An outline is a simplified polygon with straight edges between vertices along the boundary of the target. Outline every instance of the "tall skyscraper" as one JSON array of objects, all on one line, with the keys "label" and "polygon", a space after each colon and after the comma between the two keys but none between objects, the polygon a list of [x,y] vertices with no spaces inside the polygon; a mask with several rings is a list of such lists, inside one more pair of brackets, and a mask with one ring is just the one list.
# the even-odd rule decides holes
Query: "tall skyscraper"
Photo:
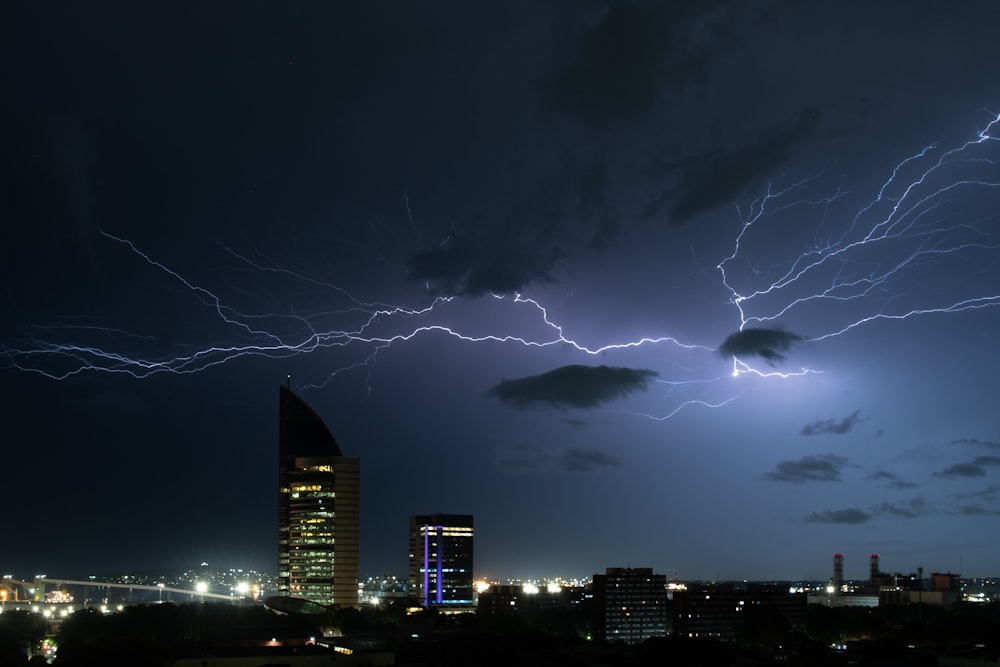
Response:
[{"label": "tall skyscraper", "polygon": [[411,516],[409,523],[409,590],[423,606],[450,607],[472,606],[473,600],[473,515],[432,514]]},{"label": "tall skyscraper", "polygon": [[358,458],[345,457],[330,431],[312,408],[284,385],[280,391],[278,482],[278,588],[282,594],[306,599],[323,605],[356,606],[358,602],[359,551],[359,484],[360,462]]}]

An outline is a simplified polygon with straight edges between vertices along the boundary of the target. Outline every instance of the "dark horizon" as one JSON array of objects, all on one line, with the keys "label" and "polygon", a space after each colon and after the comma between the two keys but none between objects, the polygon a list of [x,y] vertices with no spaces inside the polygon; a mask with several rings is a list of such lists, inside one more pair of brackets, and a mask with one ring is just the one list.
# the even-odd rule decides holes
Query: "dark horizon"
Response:
[{"label": "dark horizon", "polygon": [[785,3],[603,1],[261,4],[103,3],[51,6],[16,0],[5,6],[0,112],[3,240],[0,265],[0,386],[3,396],[5,570],[100,571],[224,560],[261,569],[276,568],[277,385],[287,386],[311,406],[345,454],[361,459],[361,572],[406,573],[408,516],[441,512],[475,515],[477,577],[585,576],[630,563],[692,580],[800,580],[826,573],[831,553],[848,553],[847,577],[877,550],[885,569],[989,573],[1000,559],[993,527],[1000,513],[1000,440],[994,387],[1000,370],[1000,92],[995,83],[997,3]]}]

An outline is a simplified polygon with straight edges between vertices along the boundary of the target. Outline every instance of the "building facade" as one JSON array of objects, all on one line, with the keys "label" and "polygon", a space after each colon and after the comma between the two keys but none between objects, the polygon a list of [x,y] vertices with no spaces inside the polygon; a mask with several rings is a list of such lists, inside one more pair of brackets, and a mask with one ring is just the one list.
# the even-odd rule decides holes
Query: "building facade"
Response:
[{"label": "building facade", "polygon": [[806,626],[807,594],[790,591],[790,585],[760,585],[750,584],[740,589],[729,583],[678,591],[673,594],[673,633],[683,637],[730,642],[741,640],[758,642],[782,638],[786,640],[795,634],[805,632]]},{"label": "building facade", "polygon": [[470,607],[474,604],[473,569],[473,517],[469,515],[434,514],[411,516],[409,522],[409,564],[408,581],[410,594],[418,599],[424,607],[454,608]]},{"label": "building facade", "polygon": [[654,574],[651,568],[607,568],[604,575],[597,574],[593,576],[594,607],[596,615],[594,626],[597,638],[609,642],[640,643],[652,637],[665,637],[667,627],[667,606],[666,575]]},{"label": "building facade", "polygon": [[344,456],[330,431],[311,407],[287,387],[281,387],[279,412],[278,509],[278,586],[280,594],[301,598],[327,606],[358,606],[360,502],[360,459]]}]

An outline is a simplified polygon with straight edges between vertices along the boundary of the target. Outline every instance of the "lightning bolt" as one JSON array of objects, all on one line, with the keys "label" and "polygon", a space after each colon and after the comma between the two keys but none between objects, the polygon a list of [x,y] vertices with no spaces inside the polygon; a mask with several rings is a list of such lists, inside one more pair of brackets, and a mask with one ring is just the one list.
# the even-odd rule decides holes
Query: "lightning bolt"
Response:
[{"label": "lightning bolt", "polygon": [[[767,186],[763,194],[736,210],[739,224],[730,252],[715,265],[728,301],[737,315],[739,330],[801,320],[820,330],[809,331],[808,341],[816,344],[876,321],[890,321],[935,314],[949,314],[1000,306],[999,293],[969,293],[962,284],[946,294],[907,290],[902,278],[920,274],[926,265],[973,260],[986,271],[997,264],[996,216],[972,217],[962,208],[964,199],[990,196],[1000,186],[999,159],[992,156],[1000,115],[996,115],[970,139],[948,149],[932,143],[897,163],[872,197],[844,217],[854,193],[839,187],[831,194],[814,194],[826,172],[817,172],[787,187]],[[545,304],[522,293],[489,295],[475,299],[440,295],[421,307],[368,300],[344,287],[275,263],[256,248],[251,256],[219,243],[219,249],[245,270],[320,291],[327,306],[317,311],[268,310],[268,294],[234,291],[259,307],[255,310],[223,298],[218,291],[190,279],[125,238],[101,230],[102,238],[125,249],[194,300],[224,333],[219,341],[191,344],[181,353],[137,353],[136,347],[157,342],[150,334],[88,324],[48,323],[31,325],[37,336],[0,342],[0,353],[12,368],[58,380],[89,373],[114,373],[140,379],[163,373],[192,374],[248,357],[285,358],[326,350],[351,356],[311,387],[323,387],[344,371],[372,366],[381,351],[423,336],[441,336],[469,344],[489,343],[533,348],[564,347],[589,356],[661,345],[679,354],[714,354],[716,346],[683,341],[667,334],[613,342],[587,342],[569,333]],[[821,371],[805,367],[792,371],[754,368],[748,359],[732,358],[732,374],[768,378],[810,375]],[[629,413],[661,421],[688,407],[720,408],[739,398],[738,392],[721,401],[689,396],[661,414]],[[722,385],[725,375],[695,379],[657,380],[670,390]],[[782,256],[786,242],[776,251],[765,244],[777,234],[804,248],[798,255]],[[471,311],[490,314],[461,326],[453,324]],[[408,225],[420,238],[410,208],[409,193],[404,191]]]},{"label": "lightning bolt", "polygon": [[[591,356],[611,351],[658,344],[670,344],[690,350],[712,351],[713,347],[684,343],[671,336],[647,337],[624,342],[588,345],[565,335],[562,326],[551,319],[547,308],[536,300],[519,294],[508,295],[492,294],[487,299],[528,312],[539,324],[535,335],[489,333],[474,335],[440,322],[414,324],[440,315],[446,318],[448,308],[460,303],[461,299],[450,296],[436,297],[430,305],[418,308],[364,301],[339,286],[321,281],[287,268],[263,264],[224,246],[226,252],[259,272],[280,274],[305,283],[329,289],[348,301],[347,308],[307,315],[288,313],[253,314],[236,309],[211,290],[196,284],[138,248],[129,240],[101,231],[105,238],[124,246],[151,266],[170,277],[212,311],[219,320],[249,341],[237,344],[204,346],[190,354],[156,358],[134,356],[95,345],[82,345],[34,338],[25,348],[4,345],[3,352],[19,370],[38,373],[58,381],[85,372],[107,372],[128,374],[139,380],[158,373],[194,373],[245,356],[284,357],[329,348],[361,346],[376,350],[410,340],[421,335],[440,334],[469,343],[495,342],[540,348],[564,345]],[[60,324],[35,327],[44,330],[99,332],[108,336],[116,333],[131,337],[154,338],[118,329]],[[349,329],[319,329],[315,322],[331,315],[349,315],[361,319],[357,326]],[[303,331],[297,337],[262,328],[253,321],[274,319],[292,321]],[[45,359],[54,359],[69,369],[53,370],[45,365]],[[347,366],[332,372],[331,376],[355,366]],[[391,333],[379,333],[393,326],[396,330]]]},{"label": "lightning bolt", "polygon": [[[751,203],[747,211],[738,211],[741,223],[732,252],[716,265],[731,303],[738,311],[740,332],[750,325],[766,325],[788,320],[801,312],[810,323],[829,322],[826,332],[813,332],[808,340],[817,343],[879,320],[902,320],[922,315],[955,313],[1000,305],[1000,293],[937,297],[937,303],[905,306],[910,294],[895,285],[905,276],[914,274],[925,264],[982,259],[984,266],[996,265],[995,253],[1000,247],[995,231],[996,215],[969,219],[961,214],[963,199],[987,196],[1000,186],[999,159],[990,155],[998,139],[992,134],[1000,122],[1000,115],[996,115],[968,141],[944,150],[935,142],[898,162],[872,199],[859,208],[836,238],[820,241],[782,265],[743,269],[739,287],[733,277],[739,266],[752,267],[753,256],[745,251],[746,240],[761,226],[777,218],[777,227],[795,232],[787,219],[827,210],[849,193],[838,190],[832,196],[795,198],[795,194],[811,188],[815,175],[779,191],[769,184],[764,195]],[[767,376],[816,373],[806,367],[797,373],[762,372],[733,357],[733,376],[748,373]],[[916,296],[933,300],[923,289]],[[826,317],[813,317],[821,309]],[[775,277],[755,280],[764,274]]]}]

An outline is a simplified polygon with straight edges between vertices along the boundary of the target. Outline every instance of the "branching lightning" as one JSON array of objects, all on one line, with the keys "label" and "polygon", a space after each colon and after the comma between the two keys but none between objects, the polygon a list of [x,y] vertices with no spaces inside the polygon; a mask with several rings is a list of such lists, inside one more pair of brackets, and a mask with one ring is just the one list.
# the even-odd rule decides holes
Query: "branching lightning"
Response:
[{"label": "branching lightning", "polygon": [[[740,211],[741,226],[732,253],[716,265],[731,301],[739,313],[739,331],[753,325],[775,325],[804,310],[810,327],[822,322],[826,332],[812,332],[807,340],[817,343],[878,320],[901,320],[920,315],[954,313],[1000,305],[1000,293],[944,295],[936,297],[923,288],[910,295],[895,287],[897,279],[926,265],[993,255],[1000,247],[996,216],[970,218],[962,213],[963,198],[975,198],[1000,187],[1000,159],[989,156],[998,141],[992,134],[1000,122],[1000,114],[996,116],[970,140],[944,151],[935,142],[898,163],[872,200],[860,208],[836,239],[819,243],[795,257],[782,268],[768,267],[777,277],[760,281],[743,279],[734,285],[732,266],[754,259],[744,254],[743,240],[768,218],[803,208],[829,207],[847,194],[840,191],[820,199],[791,199],[796,192],[809,188],[810,178],[778,192],[771,187],[744,212]],[[761,373],[733,356],[733,375],[750,372],[760,375],[788,375],[776,372]],[[822,306],[824,316],[809,316]],[[907,306],[915,297],[919,305]],[[752,278],[763,273],[754,269]],[[938,280],[949,281],[947,273]]]},{"label": "branching lightning", "polygon": [[[801,326],[805,342],[818,343],[876,321],[901,320],[922,315],[953,313],[1000,306],[1000,293],[971,293],[964,282],[941,290],[911,290],[899,279],[956,261],[996,255],[1000,242],[996,217],[971,217],[963,202],[1000,192],[1000,157],[995,158],[999,114],[971,139],[946,150],[934,143],[897,163],[873,197],[842,218],[839,214],[854,194],[838,188],[831,194],[815,195],[820,173],[785,188],[770,187],[744,210],[737,207],[739,226],[730,253],[716,264],[726,295],[737,316],[734,328]],[[220,249],[247,271],[294,282],[327,295],[332,305],[312,312],[253,310],[222,298],[220,291],[195,282],[126,238],[102,231],[103,238],[125,249],[198,302],[202,316],[207,312],[224,333],[212,343],[189,342],[184,350],[137,353],[135,343],[156,342],[153,334],[87,324],[33,324],[34,337],[2,341],[0,351],[10,366],[59,381],[86,373],[114,373],[140,379],[163,373],[192,374],[247,357],[283,358],[335,349],[354,352],[353,359],[324,374],[320,387],[343,371],[372,365],[382,350],[424,336],[442,336],[470,344],[494,344],[532,348],[563,347],[591,357],[634,348],[665,347],[671,353],[714,356],[718,341],[700,345],[667,335],[612,342],[587,342],[566,330],[541,301],[521,293],[473,298],[441,295],[418,307],[364,299],[342,286],[272,262],[259,251],[253,257],[219,244]],[[503,314],[504,329],[484,333],[458,316],[467,308],[489,308]],[[749,360],[733,357],[732,375],[750,374],[765,378],[821,372],[804,367],[792,372],[752,367]],[[741,395],[737,393],[719,401],[687,397],[662,415],[630,412],[661,421],[689,406],[723,407]],[[783,237],[800,244],[801,253],[785,258],[766,246],[762,227],[773,237],[776,228]],[[724,383],[726,376],[713,372],[701,380],[657,380],[672,390]],[[404,196],[408,223],[418,237],[407,192]]]},{"label": "branching lightning", "polygon": [[[712,347],[684,343],[671,336],[646,337],[630,341],[589,346],[564,335],[563,327],[550,319],[547,309],[536,300],[522,295],[491,295],[492,300],[526,310],[547,335],[488,334],[471,335],[454,326],[438,322],[415,324],[438,316],[449,317],[442,310],[459,301],[458,297],[437,297],[429,305],[418,308],[363,301],[339,286],[321,281],[290,269],[262,264],[224,246],[226,252],[261,273],[278,273],[302,282],[330,289],[350,302],[349,308],[331,312],[320,312],[307,316],[290,313],[247,313],[228,305],[212,290],[195,284],[138,248],[130,241],[103,231],[104,238],[123,245],[147,263],[179,283],[246,341],[234,344],[204,346],[189,354],[156,358],[144,357],[96,345],[81,345],[36,338],[20,348],[5,345],[3,351],[14,366],[23,371],[39,373],[56,381],[87,372],[123,373],[140,380],[158,373],[194,373],[246,356],[281,358],[331,348],[353,346],[367,349],[368,353],[357,363],[334,370],[326,381],[339,373],[373,361],[379,350],[424,335],[437,333],[469,343],[490,342],[540,348],[563,345],[592,356],[612,351],[658,344],[669,344],[692,350],[713,351]],[[349,329],[318,329],[314,322],[332,315],[348,315],[362,318],[359,325]],[[304,332],[297,337],[262,328],[255,320],[294,320]],[[140,336],[120,329],[61,325],[40,327],[68,332],[83,331]],[[393,329],[391,334],[375,333],[385,329]]]}]

